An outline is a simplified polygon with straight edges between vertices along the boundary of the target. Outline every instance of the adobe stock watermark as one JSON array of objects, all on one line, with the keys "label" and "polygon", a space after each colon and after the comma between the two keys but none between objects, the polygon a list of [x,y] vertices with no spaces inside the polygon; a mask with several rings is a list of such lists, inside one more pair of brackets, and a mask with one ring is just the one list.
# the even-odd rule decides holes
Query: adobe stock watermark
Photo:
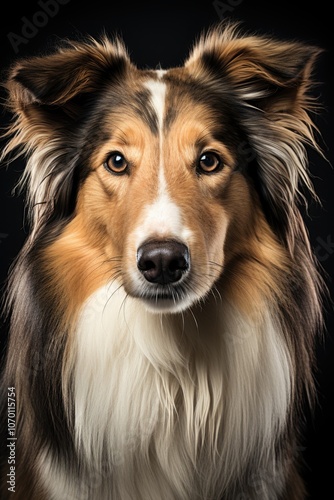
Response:
[{"label": "adobe stock watermark", "polygon": [[6,476],[7,480],[7,488],[11,493],[15,493],[16,483],[16,439],[17,441],[16,432],[16,391],[15,387],[8,387],[8,391],[7,398],[8,402],[7,421],[7,432],[8,436],[7,439],[8,457],[7,461],[8,465],[8,472]]},{"label": "adobe stock watermark", "polygon": [[319,262],[325,262],[334,252],[334,241],[332,241],[332,235],[328,234],[325,240],[321,237],[319,235],[316,239],[316,241],[318,245],[314,248],[314,252]]},{"label": "adobe stock watermark", "polygon": [[68,4],[71,0],[40,0],[37,2],[40,9],[35,12],[30,19],[25,16],[21,17],[22,25],[20,34],[12,32],[7,33],[7,37],[15,53],[18,54],[20,45],[27,43],[38,34],[39,30],[47,25],[50,19],[55,17],[58,13],[60,9],[60,6]]},{"label": "adobe stock watermark", "polygon": [[[247,485],[250,489],[246,492],[240,492],[235,498],[235,500],[248,500],[251,498],[271,498],[272,486],[279,484],[282,480],[283,469],[279,462],[271,464],[269,464],[267,469],[260,469],[252,474],[248,478]],[[306,449],[304,446],[297,445],[291,456],[287,458],[286,465],[293,464],[296,458],[298,460],[299,456],[303,455]]]},{"label": "adobe stock watermark", "polygon": [[225,2],[218,0],[213,0],[212,4],[216,11],[220,20],[222,20],[226,14],[231,14],[235,9],[238,6],[244,1],[242,0],[226,0]]},{"label": "adobe stock watermark", "polygon": [[0,233],[0,245],[2,244],[3,240],[4,240],[8,237],[8,233]]}]

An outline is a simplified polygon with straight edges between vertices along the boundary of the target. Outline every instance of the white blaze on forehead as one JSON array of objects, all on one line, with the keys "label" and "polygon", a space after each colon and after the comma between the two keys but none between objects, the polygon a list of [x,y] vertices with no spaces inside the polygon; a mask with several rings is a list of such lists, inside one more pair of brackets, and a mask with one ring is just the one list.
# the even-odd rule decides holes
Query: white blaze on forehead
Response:
[{"label": "white blaze on forehead", "polygon": [[159,142],[159,194],[165,193],[167,186],[164,173],[163,150],[163,124],[165,108],[166,90],[166,84],[160,81],[150,80],[145,83],[146,89],[147,87],[151,94],[151,103],[153,107],[156,114],[158,120]]},{"label": "white blaze on forehead", "polygon": [[149,80],[143,85],[150,91],[151,95],[151,103],[157,116],[158,120],[160,137],[160,142],[162,139],[162,130],[165,107],[166,88],[166,84],[160,81],[153,80]]},{"label": "white blaze on forehead", "polygon": [[155,71],[157,72],[156,73],[159,78],[163,78],[161,77],[168,71],[163,69],[159,69]]},{"label": "white blaze on forehead", "polygon": [[[141,223],[136,232],[136,238],[138,246],[150,237],[163,237],[176,238],[186,242],[190,235],[190,231],[183,226],[183,220],[180,207],[173,201],[169,191],[165,175],[165,168],[163,158],[163,123],[165,110],[166,88],[166,84],[160,81],[150,80],[145,83],[146,88],[151,92],[151,103],[157,116],[159,129],[159,168],[157,198],[150,204],[145,207]],[[157,70],[158,76],[161,77],[164,70]]]}]

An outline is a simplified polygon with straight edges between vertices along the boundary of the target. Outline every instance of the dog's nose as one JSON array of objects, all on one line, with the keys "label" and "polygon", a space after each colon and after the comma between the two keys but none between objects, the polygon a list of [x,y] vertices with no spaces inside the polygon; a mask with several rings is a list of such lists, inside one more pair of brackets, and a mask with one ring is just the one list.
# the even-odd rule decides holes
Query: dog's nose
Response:
[{"label": "dog's nose", "polygon": [[183,244],[174,240],[170,240],[154,241],[152,240],[140,246],[137,252],[137,266],[139,270],[143,275],[147,281],[164,285],[176,282],[180,280],[183,274],[189,270],[189,249]]}]

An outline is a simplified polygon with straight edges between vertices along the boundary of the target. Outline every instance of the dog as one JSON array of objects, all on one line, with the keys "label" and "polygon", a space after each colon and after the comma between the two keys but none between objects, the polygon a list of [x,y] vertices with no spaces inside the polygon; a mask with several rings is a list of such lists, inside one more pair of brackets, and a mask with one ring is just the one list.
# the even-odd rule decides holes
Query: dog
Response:
[{"label": "dog", "polygon": [[30,233],[9,274],[5,307],[11,325],[2,383],[4,443],[10,443],[13,469],[9,468],[8,446],[3,457],[3,498],[61,500],[301,500],[307,496],[301,454],[305,405],[314,401],[315,343],[322,326],[322,274],[312,251],[301,208],[308,196],[317,198],[308,167],[308,148],[320,152],[313,116],[319,101],[312,93],[314,68],[322,49],[243,30],[239,23],[227,22],[213,26],[199,35],[183,65],[167,69],[140,69],[131,61],[123,40],[106,36],[65,41],[52,52],[16,61],[6,75],[7,107],[14,116],[7,131],[3,159],[28,158],[19,184],[26,194]]}]

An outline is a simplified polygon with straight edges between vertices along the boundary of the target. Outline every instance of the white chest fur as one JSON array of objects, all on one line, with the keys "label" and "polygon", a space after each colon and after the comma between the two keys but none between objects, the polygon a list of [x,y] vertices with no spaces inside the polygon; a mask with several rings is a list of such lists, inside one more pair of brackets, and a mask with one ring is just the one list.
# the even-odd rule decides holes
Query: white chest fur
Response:
[{"label": "white chest fur", "polygon": [[[291,374],[288,351],[269,313],[264,313],[262,324],[252,324],[230,305],[211,299],[204,310],[194,308],[192,314],[164,316],[147,312],[139,301],[126,296],[122,288],[116,282],[98,290],[87,302],[83,309],[76,333],[72,353],[65,373],[73,377],[74,422],[77,446],[86,463],[87,471],[94,471],[99,479],[96,489],[100,499],[173,500],[215,499],[234,482],[239,473],[251,461],[257,463],[259,468],[275,467],[271,457],[275,438],[284,424],[290,396]],[[74,481],[81,482],[73,477],[62,480],[64,492]],[[52,475],[49,470],[49,485],[52,491]],[[54,499],[67,497],[55,494]],[[56,474],[62,475],[59,466]]]}]

